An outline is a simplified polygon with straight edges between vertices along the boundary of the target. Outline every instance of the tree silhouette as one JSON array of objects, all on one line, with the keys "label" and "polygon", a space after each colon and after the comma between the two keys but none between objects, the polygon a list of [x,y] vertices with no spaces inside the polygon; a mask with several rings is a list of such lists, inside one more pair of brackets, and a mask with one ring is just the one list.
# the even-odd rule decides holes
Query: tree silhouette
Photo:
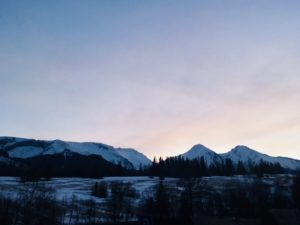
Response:
[{"label": "tree silhouette", "polygon": [[295,206],[299,211],[300,207],[300,174],[299,174],[295,176],[292,189],[293,197]]}]

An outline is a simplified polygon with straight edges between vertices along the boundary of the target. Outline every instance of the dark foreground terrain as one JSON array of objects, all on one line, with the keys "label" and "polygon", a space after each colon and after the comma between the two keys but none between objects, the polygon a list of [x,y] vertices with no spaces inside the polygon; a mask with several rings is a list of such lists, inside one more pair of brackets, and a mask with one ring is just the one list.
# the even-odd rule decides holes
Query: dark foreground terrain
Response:
[{"label": "dark foreground terrain", "polygon": [[252,176],[210,177],[179,179],[175,178],[127,177],[108,177],[100,179],[78,178],[54,178],[48,181],[22,182],[20,178],[14,177],[0,177],[0,183],[1,196],[0,201],[0,217],[1,225],[26,225],[107,224],[195,224],[212,225],[225,224],[274,225],[278,224],[293,225],[300,225],[299,204],[299,177],[292,175],[266,175],[260,178]]}]

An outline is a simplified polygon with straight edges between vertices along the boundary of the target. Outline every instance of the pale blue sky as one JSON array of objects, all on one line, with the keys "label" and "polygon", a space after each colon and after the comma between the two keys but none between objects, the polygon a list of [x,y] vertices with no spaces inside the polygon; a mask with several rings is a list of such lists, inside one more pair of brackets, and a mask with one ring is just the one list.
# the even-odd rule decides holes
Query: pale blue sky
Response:
[{"label": "pale blue sky", "polygon": [[62,139],[76,141],[97,141],[116,146],[133,147],[151,157],[173,155],[186,151],[194,144],[201,143],[219,152],[224,152],[240,143],[272,155],[280,155],[300,158],[300,1],[271,1],[254,0],[202,1],[136,1],[132,0],[106,1],[15,1],[7,0],[0,3],[0,135],[28,137],[42,139]]}]

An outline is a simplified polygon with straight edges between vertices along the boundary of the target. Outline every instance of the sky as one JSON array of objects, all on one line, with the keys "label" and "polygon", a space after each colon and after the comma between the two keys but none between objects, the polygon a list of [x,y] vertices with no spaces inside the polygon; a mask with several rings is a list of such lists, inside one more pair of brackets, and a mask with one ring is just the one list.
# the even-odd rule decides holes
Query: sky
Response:
[{"label": "sky", "polygon": [[200,143],[219,153],[228,151],[237,145],[245,145],[273,156],[286,156],[300,159],[300,2],[296,0],[209,0],[205,1],[157,0],[121,0],[81,1],[77,0],[33,1],[1,0],[0,5],[0,136],[12,136],[51,140],[58,139],[73,141],[95,141],[119,147],[133,147],[151,158],[155,156],[171,156],[186,152],[194,145]]}]

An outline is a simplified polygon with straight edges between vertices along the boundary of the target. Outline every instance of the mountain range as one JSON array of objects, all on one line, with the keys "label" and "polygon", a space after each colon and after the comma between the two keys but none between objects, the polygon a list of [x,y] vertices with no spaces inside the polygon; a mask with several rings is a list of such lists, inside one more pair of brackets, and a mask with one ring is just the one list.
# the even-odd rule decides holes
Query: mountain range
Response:
[{"label": "mountain range", "polygon": [[239,161],[246,165],[249,163],[256,165],[262,161],[275,164],[275,163],[279,163],[284,169],[293,170],[300,170],[300,160],[284,157],[275,157],[264,154],[250,148],[246,146],[240,145],[237,146],[226,153],[218,154],[212,150],[200,144],[193,146],[190,150],[180,156],[188,159],[192,159],[199,158],[203,157],[206,164],[208,167],[212,164],[216,164],[224,162],[227,159],[231,159],[234,164],[237,164]]},{"label": "mountain range", "polygon": [[[112,146],[100,143],[88,142],[70,142],[59,140],[48,141],[11,137],[0,137],[0,163],[9,164],[13,163],[15,159],[20,160],[33,159],[37,160],[41,158],[45,159],[51,157],[52,161],[57,156],[65,157],[64,158],[73,156],[81,157],[81,160],[95,156],[99,157],[103,160],[116,165],[120,165],[127,169],[137,169],[151,165],[151,160],[138,151],[130,148],[116,148]],[[194,146],[189,150],[180,156],[187,159],[203,158],[207,166],[223,163],[227,159],[231,159],[234,164],[236,164],[240,161],[245,164],[249,163],[256,164],[260,163],[261,160],[271,163],[279,163],[284,168],[290,170],[300,170],[300,160],[283,157],[273,157],[259,152],[244,146],[237,146],[228,152],[223,154],[219,154],[201,144],[199,144]]]}]

